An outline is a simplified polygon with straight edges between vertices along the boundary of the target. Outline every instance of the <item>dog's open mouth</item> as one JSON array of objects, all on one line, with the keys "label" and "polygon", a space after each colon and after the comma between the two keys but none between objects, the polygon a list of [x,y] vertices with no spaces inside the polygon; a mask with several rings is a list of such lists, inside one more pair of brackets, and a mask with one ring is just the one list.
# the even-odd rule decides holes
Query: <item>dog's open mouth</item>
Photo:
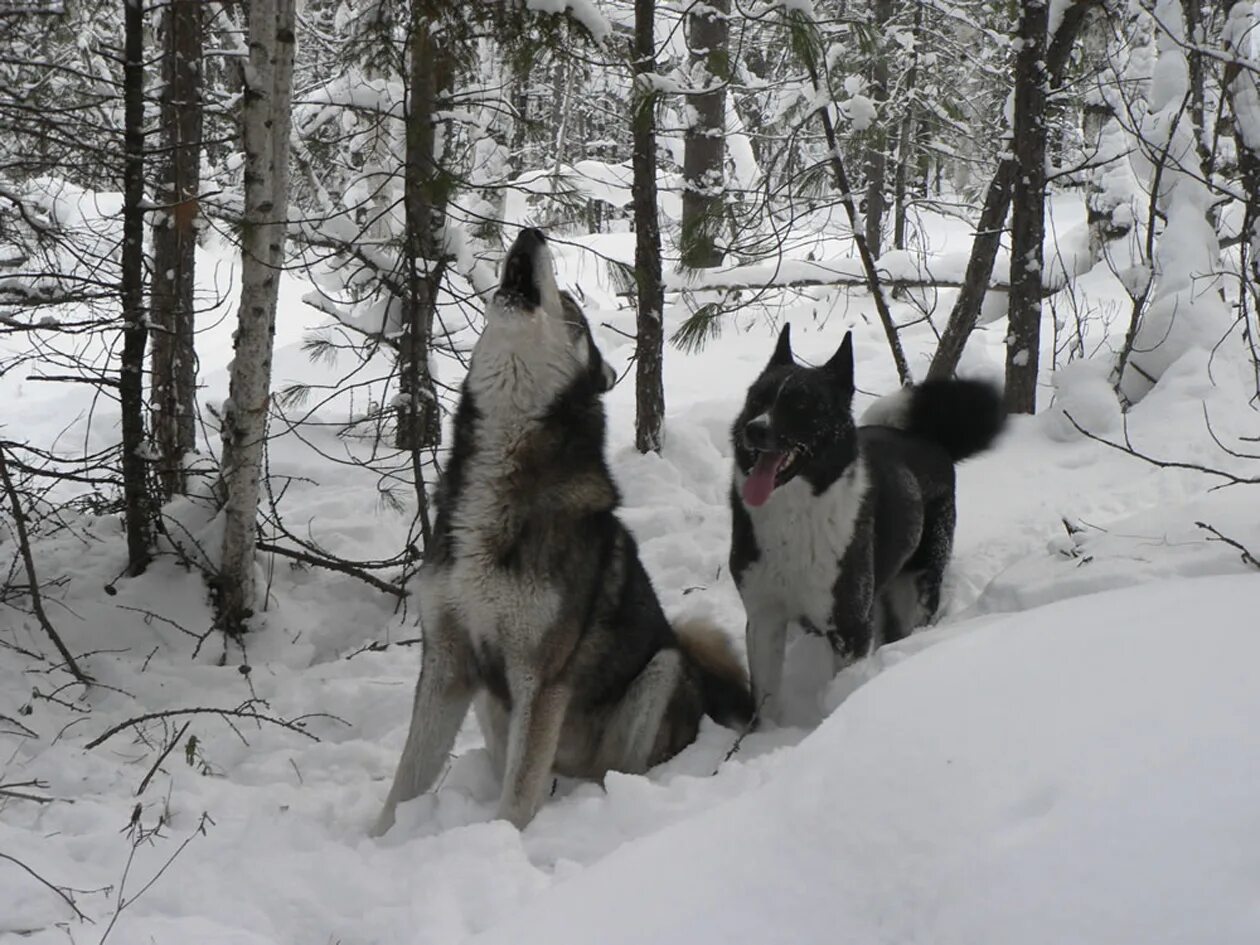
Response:
[{"label": "dog's open mouth", "polygon": [[767,501],[774,489],[790,480],[796,473],[796,469],[806,452],[800,445],[794,445],[783,451],[759,451],[756,460],[743,485],[742,494],[745,503],[751,507],[759,507]]}]

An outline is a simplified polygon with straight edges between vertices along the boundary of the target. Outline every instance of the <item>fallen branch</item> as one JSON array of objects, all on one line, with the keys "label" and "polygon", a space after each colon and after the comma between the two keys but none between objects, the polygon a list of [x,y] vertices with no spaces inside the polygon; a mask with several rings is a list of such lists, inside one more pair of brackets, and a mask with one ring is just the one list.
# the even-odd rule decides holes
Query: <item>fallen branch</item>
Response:
[{"label": "fallen branch", "polygon": [[277,555],[325,569],[347,574],[365,582],[380,590],[398,597],[405,597],[408,593],[405,589],[401,588],[349,563],[288,548],[269,542],[259,540],[256,545],[258,551]]},{"label": "fallen branch", "polygon": [[1125,443],[1116,443],[1089,431],[1082,427],[1066,410],[1064,415],[1077,431],[1087,438],[1116,450],[1127,454],[1160,468],[1186,469],[1221,478],[1228,481],[1212,487],[1211,491],[1232,485],[1249,485],[1260,484],[1260,477],[1241,477],[1223,470],[1192,463],[1159,459],[1140,452],[1132,446],[1128,436],[1127,421],[1124,428]]},{"label": "fallen branch", "polygon": [[233,718],[242,718],[270,724],[295,732],[317,742],[320,738],[302,728],[302,719],[315,716],[306,716],[292,721],[278,718],[247,709],[231,709],[208,707],[200,707],[188,709],[168,710],[145,714],[125,721],[114,726],[87,744],[86,749],[96,748],[115,735],[125,730],[153,720],[188,716],[201,714],[216,715],[228,721]]},{"label": "fallen branch", "polygon": [[33,611],[37,620],[62,657],[67,668],[78,682],[86,686],[92,684],[92,679],[80,669],[45,612],[27,532],[25,514],[20,497],[9,473],[4,449],[0,447],[0,478],[12,509],[19,550],[27,575]]},{"label": "fallen branch", "polygon": [[[763,292],[769,290],[817,286],[822,287],[836,287],[869,288],[869,281],[864,277],[837,273],[834,277],[821,275],[779,279],[772,276],[764,281],[722,282],[701,282],[664,286],[665,293],[680,293],[719,292],[729,294],[737,292]],[[890,277],[885,272],[880,285],[900,290],[919,289],[960,289],[964,287],[964,282],[948,279]],[[994,291],[1009,291],[1010,285],[1004,282],[992,282],[987,288]],[[633,290],[617,292],[617,297],[629,298],[637,294]],[[1060,289],[1044,288],[1042,293],[1048,297]],[[619,331],[605,322],[604,326]],[[719,276],[727,274],[719,272]]]}]

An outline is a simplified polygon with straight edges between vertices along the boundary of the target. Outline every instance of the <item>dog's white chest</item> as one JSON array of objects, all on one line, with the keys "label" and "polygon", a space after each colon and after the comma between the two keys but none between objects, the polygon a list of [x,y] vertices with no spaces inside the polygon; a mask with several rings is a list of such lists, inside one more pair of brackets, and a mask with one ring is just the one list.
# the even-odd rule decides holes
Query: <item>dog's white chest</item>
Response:
[{"label": "dog's white chest", "polygon": [[[747,509],[760,555],[743,574],[740,590],[747,610],[790,620],[806,619],[817,631],[829,629],[834,608],[834,591],[843,556],[853,540],[856,520],[869,483],[864,462],[859,458],[823,494],[815,496],[810,485],[799,477],[776,489],[764,505]],[[736,472],[737,486],[742,477]]]},{"label": "dog's white chest", "polygon": [[443,597],[449,607],[458,613],[474,645],[488,645],[507,650],[528,650],[538,642],[554,622],[559,610],[560,596],[553,584],[540,578],[533,568],[508,567],[503,560],[503,551],[518,525],[511,487],[512,457],[528,430],[499,427],[482,431],[459,501],[452,514],[452,562],[444,577]]}]

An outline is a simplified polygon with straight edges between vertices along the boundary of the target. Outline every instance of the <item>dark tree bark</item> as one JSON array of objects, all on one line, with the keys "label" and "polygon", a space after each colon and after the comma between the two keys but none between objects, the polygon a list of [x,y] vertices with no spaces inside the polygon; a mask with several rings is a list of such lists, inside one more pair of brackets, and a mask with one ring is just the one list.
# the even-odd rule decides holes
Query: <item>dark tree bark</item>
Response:
[{"label": "dark tree bark", "polygon": [[1196,150],[1200,163],[1200,170],[1209,180],[1212,172],[1212,154],[1206,137],[1207,120],[1203,55],[1199,46],[1203,38],[1199,35],[1202,29],[1202,0],[1181,0],[1188,44],[1185,49],[1189,83],[1189,109],[1195,133]]},{"label": "dark tree bark", "polygon": [[877,114],[866,134],[865,176],[865,200],[866,206],[864,224],[866,242],[872,254],[877,258],[882,251],[887,184],[888,144],[887,105],[889,94],[889,68],[887,58],[888,26],[893,16],[894,0],[875,0],[871,5],[875,40],[870,72],[870,90]]},{"label": "dark tree bark", "polygon": [[[1012,196],[1012,189],[1016,175],[1016,163],[1014,157],[1004,157],[999,163],[986,195],[964,279],[964,287],[956,300],[927,375],[929,379],[949,378],[955,373],[967,340],[975,326],[992,274]],[[1072,48],[1090,11],[1102,0],[1076,0],[1066,11],[1045,54],[1045,66],[1051,89],[1061,86]]]},{"label": "dark tree bark", "polygon": [[[423,3],[414,5],[410,42],[410,81],[406,136],[405,192],[407,296],[404,300],[403,331],[398,350],[400,389],[397,423],[396,447],[414,453],[439,445],[441,434],[440,412],[429,364],[429,357],[439,291],[447,263],[437,238],[445,213],[449,181],[438,161],[436,128],[440,97],[453,78],[453,63],[448,49]],[[416,481],[417,490],[423,490],[422,480]]]},{"label": "dark tree bark", "polygon": [[1047,79],[1044,60],[1047,46],[1048,0],[1028,0],[1022,6],[1017,33],[1018,49],[1015,60],[1013,147],[1016,170],[1012,188],[1011,284],[1009,299],[1009,331],[1006,343],[1005,406],[1010,413],[1035,413],[1041,319],[1045,187]]},{"label": "dark tree bark", "polygon": [[922,5],[915,5],[913,28],[916,41],[906,76],[906,87],[908,96],[900,122],[894,185],[894,248],[900,250],[906,247],[908,187],[909,169],[917,164],[917,157],[915,153],[917,122],[915,92],[918,80],[918,42],[922,32]]},{"label": "dark tree bark", "polygon": [[119,383],[122,436],[122,464],[129,575],[142,574],[150,561],[153,508],[147,480],[144,410],[144,367],[147,333],[144,299],[144,80],[143,47],[144,21],[143,8],[139,0],[124,0],[124,185],[123,238],[121,264],[121,303],[124,322],[121,367]]},{"label": "dark tree bark", "polygon": [[956,301],[928,372],[928,379],[943,379],[953,376],[967,341],[976,323],[990,281],[1011,200],[1012,186],[1016,171],[1015,160],[1002,159],[987,191],[960,293]]},{"label": "dark tree bark", "polygon": [[1242,242],[1239,303],[1244,326],[1252,352],[1257,389],[1260,393],[1260,359],[1257,355],[1260,340],[1252,334],[1252,320],[1247,311],[1249,299],[1253,315],[1260,312],[1260,129],[1255,125],[1260,109],[1260,85],[1254,71],[1247,68],[1247,44],[1260,28],[1260,20],[1249,3],[1239,0],[1228,8],[1225,49],[1231,58],[1223,73],[1223,84],[1233,118],[1233,130],[1237,149],[1239,170],[1246,198],[1240,236]]},{"label": "dark tree bark", "polygon": [[151,281],[152,380],[150,393],[154,434],[159,456],[158,480],[164,500],[186,491],[185,457],[196,449],[195,404],[196,357],[194,341],[195,275],[200,161],[203,120],[201,66],[204,29],[202,0],[169,0],[162,15],[163,55],[160,112],[165,161],[158,189],[159,212],[155,216],[153,228],[153,270]]},{"label": "dark tree bark", "polygon": [[636,233],[635,262],[637,289],[636,348],[636,448],[641,452],[659,452],[663,444],[664,392],[662,371],[664,294],[657,198],[655,113],[656,93],[650,84],[655,77],[655,0],[635,0],[635,24],[632,54],[635,89],[632,98],[632,164],[634,191],[633,210]]},{"label": "dark tree bark", "polygon": [[693,81],[703,84],[704,92],[686,96],[685,104],[692,110],[684,135],[684,189],[682,199],[681,262],[687,268],[710,268],[722,264],[723,254],[716,244],[717,231],[722,219],[724,181],[726,85],[730,77],[729,50],[729,0],[707,0],[693,6],[688,17],[688,42]]}]

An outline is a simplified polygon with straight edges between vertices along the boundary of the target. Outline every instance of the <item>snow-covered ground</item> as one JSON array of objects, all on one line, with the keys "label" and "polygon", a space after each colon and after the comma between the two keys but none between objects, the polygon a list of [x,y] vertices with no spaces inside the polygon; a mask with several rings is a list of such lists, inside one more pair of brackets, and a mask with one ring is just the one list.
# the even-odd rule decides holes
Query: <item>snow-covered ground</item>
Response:
[{"label": "snow-covered ground", "polygon": [[[382,841],[366,839],[404,737],[419,654],[410,644],[365,651],[367,643],[415,638],[414,610],[351,578],[263,558],[269,604],[245,654],[210,640],[192,657],[210,616],[201,579],[162,557],[145,577],[127,581],[117,520],[81,518],[38,544],[40,574],[68,579],[49,591],[51,619],[102,684],[84,695],[41,662],[0,647],[0,716],[0,738],[0,784],[45,783],[15,791],[53,798],[47,803],[0,795],[0,851],[67,891],[91,925],[17,863],[0,856],[0,941],[181,945],[449,945],[480,934],[492,942],[969,942],[1260,942],[1259,691],[1252,680],[1260,575],[1196,522],[1260,549],[1256,485],[1207,491],[1221,480],[1187,469],[1159,469],[1080,436],[1064,416],[1115,439],[1123,421],[1098,364],[1082,362],[1046,381],[1041,415],[1016,421],[995,451],[960,468],[958,538],[941,622],[829,681],[818,676],[817,641],[800,639],[789,654],[798,691],[792,726],[743,738],[707,723],[695,745],[646,777],[610,776],[604,786],[564,783],[524,833],[491,819],[497,790],[471,718],[438,791],[400,809],[398,826]],[[773,344],[777,321],[790,318],[799,357],[818,362],[854,327],[862,402],[896,387],[890,358],[862,295],[811,287],[739,316],[698,354],[667,353],[668,444],[660,457],[632,450],[633,388],[626,379],[609,396],[609,454],[625,498],[624,514],[668,612],[714,616],[741,644],[742,609],[727,572],[729,424]],[[405,540],[411,518],[382,500],[376,475],[322,458],[348,449],[334,424],[364,407],[339,401],[316,415],[332,424],[279,435],[271,444],[272,475],[292,477],[280,503],[290,527],[351,558],[392,556]],[[1251,369],[1235,344],[1187,354],[1126,418],[1132,444],[1155,457],[1256,475],[1256,463],[1226,455],[1203,422],[1227,445],[1260,431],[1247,404]],[[628,366],[632,321],[583,244],[617,256],[628,245],[624,233],[559,246],[562,281],[582,283],[600,347],[619,370]],[[45,442],[91,407],[86,391],[0,377],[9,434]],[[299,302],[306,287],[291,279],[283,287],[276,383],[329,380],[329,367],[309,362],[300,339],[324,318]],[[144,713],[200,707],[233,708],[250,699],[269,716],[304,720],[305,732],[202,714],[158,719],[85,748],[114,725]],[[199,340],[207,402],[225,394],[230,318]],[[963,367],[970,373],[1001,373],[1003,323],[976,332]],[[1119,284],[1102,266],[1077,285],[1094,314],[1123,311]],[[0,642],[43,651],[47,644],[30,618],[0,609]],[[920,375],[935,338],[923,323],[905,330],[907,352]],[[1066,244],[1078,245],[1079,197],[1055,206]],[[961,224],[937,227],[938,250],[965,247]],[[92,443],[116,437],[107,405],[95,414]],[[196,535],[212,534],[195,507],[173,509]]]}]

